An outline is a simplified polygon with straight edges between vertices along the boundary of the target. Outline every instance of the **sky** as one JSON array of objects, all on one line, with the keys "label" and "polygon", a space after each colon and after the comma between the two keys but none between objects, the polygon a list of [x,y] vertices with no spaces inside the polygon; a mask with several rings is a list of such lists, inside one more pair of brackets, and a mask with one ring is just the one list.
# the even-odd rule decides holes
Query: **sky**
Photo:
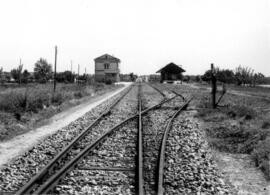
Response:
[{"label": "sky", "polygon": [[94,74],[94,63],[93,59],[106,53],[113,55],[121,60],[120,68],[122,73],[152,74],[162,67],[171,62],[181,66],[186,70],[186,74],[203,74],[213,63],[221,68],[235,69],[238,65],[247,66],[270,77],[270,0],[112,0],[0,0],[0,67],[7,71],[17,67],[21,58],[24,68],[33,71],[35,62],[41,57],[47,59],[49,63],[54,64],[54,48],[57,44],[58,50],[57,71],[71,70],[71,60],[73,71],[77,71],[78,64],[80,64],[80,74],[85,72]]}]

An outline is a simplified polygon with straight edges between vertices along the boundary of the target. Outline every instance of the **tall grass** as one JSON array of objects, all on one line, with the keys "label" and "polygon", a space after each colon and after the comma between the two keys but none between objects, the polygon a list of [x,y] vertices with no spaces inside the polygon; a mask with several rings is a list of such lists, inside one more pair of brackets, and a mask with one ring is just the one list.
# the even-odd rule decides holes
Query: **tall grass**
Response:
[{"label": "tall grass", "polygon": [[86,85],[68,84],[64,84],[58,85],[56,92],[54,94],[53,89],[51,84],[39,84],[33,86],[33,85],[21,87],[13,88],[9,88],[5,90],[0,93],[0,111],[16,114],[20,119],[19,115],[23,114],[21,113],[30,112],[37,113],[38,111],[48,107],[51,105],[61,105],[65,101],[76,98],[76,99],[81,98],[88,95],[91,95],[99,90],[103,89],[105,87],[103,84],[91,85],[92,86]]}]

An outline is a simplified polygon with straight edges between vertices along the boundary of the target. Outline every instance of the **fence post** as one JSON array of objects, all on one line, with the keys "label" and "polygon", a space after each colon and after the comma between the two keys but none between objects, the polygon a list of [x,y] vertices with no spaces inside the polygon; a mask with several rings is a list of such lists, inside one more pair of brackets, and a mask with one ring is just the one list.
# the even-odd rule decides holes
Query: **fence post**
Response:
[{"label": "fence post", "polygon": [[217,90],[216,82],[216,78],[214,74],[214,64],[211,64],[211,76],[212,90],[212,108],[216,108],[216,88]]}]

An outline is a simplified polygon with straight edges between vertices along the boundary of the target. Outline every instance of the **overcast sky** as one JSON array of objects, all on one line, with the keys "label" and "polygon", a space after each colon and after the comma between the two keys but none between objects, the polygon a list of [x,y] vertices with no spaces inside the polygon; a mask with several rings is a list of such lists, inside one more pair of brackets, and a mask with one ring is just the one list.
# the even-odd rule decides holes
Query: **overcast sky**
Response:
[{"label": "overcast sky", "polygon": [[0,65],[7,71],[18,66],[20,57],[25,67],[32,72],[35,62],[41,57],[46,58],[50,63],[54,63],[54,46],[58,45],[58,71],[70,70],[70,61],[73,60],[73,70],[77,70],[77,65],[80,64],[81,74],[87,68],[88,73],[94,73],[94,58],[106,53],[111,54],[121,59],[121,73],[127,73],[134,72],[138,74],[151,74],[170,62],[182,65],[188,74],[202,74],[210,67],[210,63],[214,63],[220,67],[233,69],[240,64],[251,67],[257,72],[270,76],[270,0],[112,0],[0,0]]}]

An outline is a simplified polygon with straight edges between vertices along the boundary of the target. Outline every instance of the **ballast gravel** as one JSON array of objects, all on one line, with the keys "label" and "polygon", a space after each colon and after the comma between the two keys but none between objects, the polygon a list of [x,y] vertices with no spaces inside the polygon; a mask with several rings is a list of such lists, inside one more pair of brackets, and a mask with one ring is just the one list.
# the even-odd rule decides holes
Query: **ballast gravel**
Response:
[{"label": "ballast gravel", "polygon": [[216,167],[215,163],[212,159],[204,134],[200,129],[198,124],[194,118],[187,112],[179,115],[174,122],[167,141],[165,159],[164,182],[165,194],[230,194],[229,188],[223,181],[222,177]]},{"label": "ballast gravel", "polygon": [[[104,143],[79,162],[75,169],[69,172],[65,178],[57,185],[52,194],[85,194],[83,193],[92,194],[135,194],[135,188],[136,154],[137,128],[136,121],[132,121],[112,134]],[[95,168],[116,168],[129,169],[126,171],[96,170]]]},{"label": "ballast gravel", "polygon": [[0,192],[13,192],[17,191],[25,184],[47,164],[51,160],[66,146],[80,133],[88,126],[118,98],[123,94],[125,90],[124,91],[116,95],[85,114],[85,115],[72,122],[67,126],[59,130],[55,133],[51,135],[46,138],[41,142],[28,151],[14,159],[10,164],[4,165],[0,172]]}]

